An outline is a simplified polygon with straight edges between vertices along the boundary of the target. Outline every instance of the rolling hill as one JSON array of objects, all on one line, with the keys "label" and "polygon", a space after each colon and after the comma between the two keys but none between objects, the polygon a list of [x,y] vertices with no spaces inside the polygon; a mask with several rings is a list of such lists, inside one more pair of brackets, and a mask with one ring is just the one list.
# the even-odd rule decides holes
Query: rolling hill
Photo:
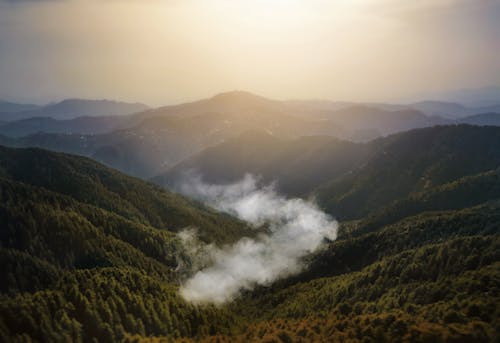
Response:
[{"label": "rolling hill", "polygon": [[[94,161],[86,158],[56,153],[38,149],[15,149],[0,147],[0,177],[15,185],[19,184],[28,185],[43,192],[51,192],[70,197],[80,203],[94,206],[106,211],[117,214],[129,220],[160,229],[175,232],[189,226],[197,227],[201,230],[208,230],[211,234],[201,235],[207,239],[216,237],[223,240],[229,237],[228,233],[235,230],[241,235],[242,223],[231,218],[222,216],[213,211],[154,185],[123,174],[115,170],[105,167]],[[218,236],[221,227],[226,227],[226,234]]]},{"label": "rolling hill", "polygon": [[259,174],[265,183],[275,182],[279,190],[289,195],[312,196],[328,212],[341,219],[353,219],[364,217],[368,212],[388,205],[394,201],[403,199],[412,194],[455,181],[463,177],[491,170],[500,166],[500,128],[459,125],[419,129],[378,139],[368,143],[354,143],[327,137],[304,137],[293,140],[279,139],[263,132],[248,132],[239,137],[207,149],[189,158],[153,179],[157,183],[172,187],[197,174],[208,183],[226,183],[240,179],[247,173]]},{"label": "rolling hill", "polygon": [[41,133],[83,134],[101,134],[133,126],[138,123],[134,116],[123,115],[119,117],[115,116],[92,116],[78,117],[73,119],[63,120],[54,119],[49,117],[36,117],[8,122],[0,123],[0,134],[15,138]]},{"label": "rolling hill", "polygon": [[33,104],[23,104],[0,100],[0,117],[3,117],[4,112],[5,113],[14,113],[31,110],[38,108],[38,106]]},{"label": "rolling hill", "polygon": [[[389,166],[382,152],[370,153],[369,162],[358,166],[349,187],[363,186],[367,171],[374,173],[378,164],[401,170],[418,165],[440,166],[447,173],[429,173],[430,185],[382,208],[378,203],[368,202],[363,210],[367,215],[354,222],[342,222],[338,240],[326,242],[320,253],[306,257],[308,268],[299,274],[244,293],[232,303],[219,306],[189,304],[178,295],[179,261],[190,262],[188,253],[174,233],[185,226],[197,226],[207,242],[229,243],[241,237],[253,234],[246,224],[150,184],[110,169],[86,158],[35,149],[0,148],[0,260],[4,269],[4,280],[0,288],[0,336],[3,341],[49,340],[54,341],[145,342],[182,341],[231,342],[266,341],[289,342],[340,340],[348,342],[381,341],[457,341],[491,342],[498,339],[498,307],[500,284],[500,178],[495,164],[475,166],[476,159],[458,158],[465,145],[470,145],[464,153],[470,154],[498,137],[497,128],[458,126],[416,130],[373,142],[398,160]],[[293,155],[295,151],[311,151],[314,157],[320,146],[337,147],[345,143],[326,137],[292,141],[293,149],[279,148],[280,139],[254,131],[249,138],[277,145],[269,157]],[[392,189],[394,178],[381,178],[377,184],[378,190]],[[402,158],[406,143],[413,145],[417,152],[414,158]],[[418,152],[423,139],[435,148],[428,149],[425,159]],[[496,161],[496,146],[483,152],[484,157]],[[460,168],[450,177],[448,167]],[[343,183],[352,179],[339,176]]]},{"label": "rolling hill", "polygon": [[359,105],[345,108],[329,113],[324,113],[323,117],[341,125],[347,130],[354,134],[358,131],[365,130],[373,130],[379,133],[377,136],[384,135],[416,128],[438,125],[448,123],[443,118],[428,116],[419,111],[410,109],[392,110],[384,110],[373,107]]},{"label": "rolling hill", "polygon": [[[150,177],[211,145],[217,144],[229,138],[236,136],[249,129],[257,129],[272,132],[278,136],[291,137],[318,134],[337,134],[340,129],[332,123],[323,121],[307,121],[274,109],[275,102],[267,99],[263,100],[258,97],[245,95],[244,102],[239,94],[226,94],[199,102],[143,112],[139,114],[106,119],[101,118],[85,119],[86,123],[90,120],[97,124],[104,122],[101,128],[118,123],[126,128],[102,134],[51,134],[42,132],[15,139],[5,139],[2,143],[16,147],[37,147],[77,154],[92,157],[106,164],[133,175],[144,177]],[[61,123],[63,131],[67,129],[67,125],[78,126],[82,132],[82,120],[76,119],[71,123],[67,122]],[[9,131],[17,123],[11,123],[5,131]],[[206,112],[216,108],[219,112]],[[129,128],[131,122],[136,123]],[[17,127],[18,132],[24,130]]]},{"label": "rolling hill", "polygon": [[[66,120],[39,117],[0,124],[0,134],[10,138],[0,138],[2,144],[17,147],[37,147],[87,156],[132,175],[144,178],[149,178],[164,172],[178,163],[199,153],[205,149],[235,138],[249,130],[265,131],[281,139],[292,139],[304,136],[325,135],[358,142],[366,142],[381,136],[407,130],[457,122],[425,114],[408,105],[335,103],[316,101],[280,101],[268,99],[246,92],[239,91],[219,94],[211,98],[178,105],[161,107],[127,115],[123,114],[138,109],[136,105],[106,102],[69,101],[36,110],[42,115],[45,108],[49,112],[53,110],[57,118],[73,105],[77,107],[79,115],[92,113],[93,115]],[[418,105],[427,110],[434,107],[457,108],[452,104],[425,102]],[[485,124],[483,117],[463,120],[466,122]],[[104,111],[123,115],[94,116]]]},{"label": "rolling hill", "polygon": [[263,131],[248,131],[239,136],[207,149],[187,159],[152,180],[158,184],[175,188],[183,182],[189,182],[190,177],[198,175],[207,183],[225,183],[234,182],[240,179],[247,173],[255,174],[261,177],[264,183],[276,182],[276,186],[278,190],[290,195],[304,196],[326,181],[344,174],[361,165],[371,152],[370,146],[340,140],[327,136],[311,136],[292,139],[283,139]]},{"label": "rolling hill", "polygon": [[12,112],[5,112],[1,114],[0,119],[6,121],[11,121],[36,117],[48,117],[54,119],[72,119],[84,116],[104,116],[123,115],[141,112],[149,108],[148,106],[138,103],[130,103],[107,100],[67,99],[56,103],[25,110]]},{"label": "rolling hill", "polygon": [[497,113],[491,112],[489,113],[481,113],[465,117],[460,119],[459,122],[462,123],[473,125],[486,126],[500,126],[500,113]]},{"label": "rolling hill", "polygon": [[[35,149],[13,149],[0,147],[0,259],[4,268],[3,281],[0,290],[2,297],[0,308],[0,335],[2,341],[23,340],[29,335],[34,340],[108,341],[114,337],[123,337],[125,332],[137,332],[136,329],[166,333],[175,326],[177,334],[191,336],[230,320],[223,312],[213,308],[199,310],[182,300],[176,293],[176,269],[184,252],[174,233],[186,227],[197,227],[203,239],[213,242],[230,242],[239,237],[253,233],[246,224],[152,185],[105,167],[89,159]],[[153,314],[150,319],[136,317],[133,313],[139,306]],[[23,306],[23,314],[11,316],[19,305]],[[188,327],[177,327],[179,322],[193,324]],[[51,313],[56,303],[58,314]]]},{"label": "rolling hill", "polygon": [[78,154],[94,158],[108,165],[133,175],[147,178],[156,175],[204,149],[240,135],[247,130],[262,130],[281,138],[294,138],[313,135],[326,135],[361,141],[365,141],[383,134],[423,126],[433,125],[442,121],[413,110],[392,111],[375,109],[367,107],[350,107],[334,112],[326,112],[316,108],[268,99],[245,92],[229,92],[195,102],[149,110],[137,114],[105,117],[83,117],[70,120],[56,120],[45,118],[29,119],[0,125],[0,134],[18,137],[14,140],[3,139],[3,144],[18,147],[37,147]]},{"label": "rolling hill", "polygon": [[467,108],[460,104],[451,102],[435,101],[420,101],[408,105],[409,107],[422,112],[430,116],[437,116],[448,119],[457,119],[465,116],[470,113],[471,109]]},{"label": "rolling hill", "polygon": [[[275,130],[287,122],[291,122],[293,133],[310,134],[311,130],[316,134],[327,134],[356,141],[366,141],[387,134],[416,128],[456,122],[468,123],[459,119],[479,113],[494,112],[498,109],[495,105],[484,107],[466,107],[457,103],[438,101],[424,101],[406,104],[370,103],[363,103],[317,100],[304,100],[282,101],[274,100],[243,91],[233,91],[215,95],[213,97],[192,102],[149,109],[145,105],[103,100],[91,100],[69,99],[58,103],[42,106],[14,104],[5,102],[0,104],[0,114],[4,103],[5,113],[0,116],[0,121],[13,121],[10,125],[0,126],[0,134],[17,137],[41,132],[52,133],[98,134],[135,126],[150,118],[156,118],[148,123],[160,123],[174,119],[197,117],[215,117],[229,116],[228,120],[247,118],[247,123],[251,123],[248,118],[257,117],[269,117]],[[302,129],[297,123],[308,124]],[[211,127],[209,131],[218,129]],[[283,129],[289,129],[286,124]],[[317,124],[319,120],[323,126]],[[216,122],[212,126],[219,126]]]},{"label": "rolling hill", "polygon": [[461,125],[457,126],[444,126],[415,130],[372,141],[379,151],[360,168],[321,187],[316,193],[319,202],[327,211],[344,220],[364,217],[369,211],[383,207],[394,201],[404,198],[410,194],[456,180],[462,177],[494,169],[500,166],[500,127],[480,127]]}]

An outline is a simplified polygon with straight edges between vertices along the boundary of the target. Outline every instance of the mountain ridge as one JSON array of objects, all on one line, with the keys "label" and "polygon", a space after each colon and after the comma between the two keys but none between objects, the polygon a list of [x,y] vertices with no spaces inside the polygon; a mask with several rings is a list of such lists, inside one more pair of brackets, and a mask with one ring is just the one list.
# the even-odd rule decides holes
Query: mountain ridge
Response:
[{"label": "mountain ridge", "polygon": [[37,107],[37,108],[30,110],[19,111],[11,113],[1,113],[0,118],[6,121],[10,121],[22,119],[27,119],[35,117],[49,117],[55,119],[72,119],[84,116],[94,116],[125,115],[140,112],[146,110],[149,106],[139,103],[129,103],[112,100],[78,99],[66,99],[59,102]]}]

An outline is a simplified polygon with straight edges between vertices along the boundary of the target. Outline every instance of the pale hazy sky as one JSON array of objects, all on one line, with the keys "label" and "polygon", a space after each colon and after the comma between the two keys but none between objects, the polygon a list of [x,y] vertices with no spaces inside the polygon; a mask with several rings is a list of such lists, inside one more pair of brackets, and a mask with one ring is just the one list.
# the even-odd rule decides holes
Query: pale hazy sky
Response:
[{"label": "pale hazy sky", "polygon": [[322,98],[338,100],[399,100],[454,89],[473,88],[500,84],[500,0],[179,0],[0,0],[0,98],[42,102],[70,97],[103,98],[145,102],[154,105],[173,103],[209,96],[219,92],[238,89],[282,99],[295,98]]}]

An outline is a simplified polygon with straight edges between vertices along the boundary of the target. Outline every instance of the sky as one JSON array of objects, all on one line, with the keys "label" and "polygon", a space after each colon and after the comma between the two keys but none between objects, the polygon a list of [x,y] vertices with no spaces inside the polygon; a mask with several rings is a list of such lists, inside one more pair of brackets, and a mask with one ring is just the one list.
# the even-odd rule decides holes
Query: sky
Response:
[{"label": "sky", "polygon": [[103,98],[142,102],[152,105],[171,104],[210,96],[223,91],[243,90],[278,99],[314,98],[357,101],[395,101],[427,96],[450,90],[500,85],[500,0],[209,0],[0,0],[0,99],[40,103],[68,98]]}]

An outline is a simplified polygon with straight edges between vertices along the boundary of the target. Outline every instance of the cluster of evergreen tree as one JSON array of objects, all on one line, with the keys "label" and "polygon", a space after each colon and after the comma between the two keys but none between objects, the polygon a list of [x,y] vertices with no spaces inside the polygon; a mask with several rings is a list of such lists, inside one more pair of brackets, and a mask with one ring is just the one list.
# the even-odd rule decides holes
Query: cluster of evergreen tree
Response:
[{"label": "cluster of evergreen tree", "polygon": [[[330,213],[340,220],[348,220],[359,219],[370,215],[373,211],[382,209],[395,201],[402,200],[413,194],[456,181],[461,178],[494,170],[500,166],[500,127],[476,127],[464,125],[457,126],[440,126],[400,133],[368,143],[375,152],[367,159],[363,165],[340,177],[334,178],[314,192],[319,203]],[[446,200],[451,201],[453,196]]]},{"label": "cluster of evergreen tree", "polygon": [[405,341],[412,342],[492,342],[500,339],[500,316],[498,305],[500,298],[500,204],[490,204],[485,206],[454,212],[433,213],[410,218],[383,229],[353,237],[344,237],[333,243],[312,261],[310,269],[293,278],[281,281],[268,288],[262,287],[231,306],[234,310],[253,324],[230,339],[243,342],[249,340],[276,342],[338,341],[357,342]]},{"label": "cluster of evergreen tree", "polygon": [[185,302],[178,295],[178,276],[176,269],[180,260],[187,258],[175,233],[186,227],[197,227],[203,239],[213,242],[226,243],[253,232],[243,223],[227,215],[221,215],[210,209],[148,183],[126,176],[87,159],[33,149],[0,149],[0,259],[4,271],[0,285],[0,342],[52,341],[83,342],[95,341],[110,342],[123,340],[126,335],[164,335],[172,338],[201,336],[229,331],[234,322],[226,310],[213,307],[197,307]]},{"label": "cluster of evergreen tree", "polygon": [[[419,165],[429,179],[414,181],[415,175],[403,174],[394,185],[389,174],[384,174],[377,161],[372,162],[348,184],[347,177],[333,188],[345,190],[344,197],[334,200],[341,203],[375,190],[387,190],[362,203],[363,207],[345,216],[354,220],[342,222],[339,237],[335,242],[326,242],[323,250],[307,259],[308,268],[297,275],[245,293],[233,303],[219,306],[189,304],[179,296],[179,261],[188,258],[175,233],[186,227],[198,227],[202,239],[219,245],[256,233],[244,223],[148,183],[121,174],[88,159],[34,149],[0,149],[0,260],[3,270],[0,286],[0,341],[5,342],[234,342],[299,342],[322,341],[357,342],[492,342],[500,340],[500,181],[497,157],[498,145],[485,152],[492,162],[481,167],[468,165],[474,162],[461,155],[447,156],[451,143],[462,147],[464,143],[458,137],[447,137],[449,130],[441,129],[445,135],[440,146],[426,156],[422,150],[415,165],[401,158],[408,147],[402,147],[397,169],[417,170]],[[499,138],[495,131],[475,129],[461,138],[472,139],[482,132],[482,142],[492,142]],[[403,139],[410,145],[426,140],[413,132]],[[415,185],[396,194],[394,187],[401,180]],[[374,185],[368,184],[365,178],[371,175],[378,181]]]}]

